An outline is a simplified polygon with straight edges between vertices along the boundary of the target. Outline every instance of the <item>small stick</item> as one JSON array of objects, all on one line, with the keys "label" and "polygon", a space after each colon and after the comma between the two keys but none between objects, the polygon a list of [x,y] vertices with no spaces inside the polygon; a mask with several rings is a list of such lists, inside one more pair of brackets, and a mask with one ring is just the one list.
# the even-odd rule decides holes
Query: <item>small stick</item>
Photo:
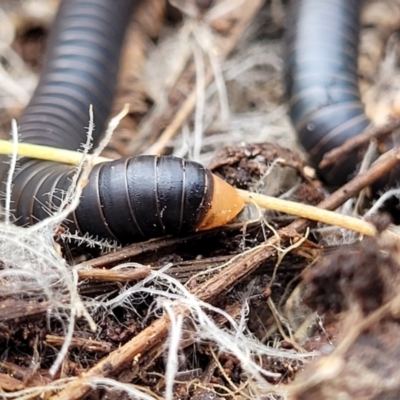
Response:
[{"label": "small stick", "polygon": [[[83,156],[83,153],[74,151],[27,143],[18,143],[17,150],[19,156],[32,158],[49,161],[60,162],[73,165],[79,165]],[[13,154],[14,144],[7,140],[0,140],[0,154],[4,154],[9,155]],[[112,161],[111,159],[103,157],[96,157],[92,160],[95,165],[102,162]]]},{"label": "small stick", "polygon": [[133,269],[116,270],[98,269],[85,269],[77,270],[77,273],[80,280],[86,279],[91,281],[108,282],[121,282],[121,283],[134,281],[138,281],[148,276],[150,272],[150,268],[143,266],[144,267]]},{"label": "small stick", "polygon": [[319,164],[319,168],[324,168],[330,165],[335,162],[342,157],[347,155],[359,147],[368,143],[371,139],[382,138],[390,134],[396,129],[400,127],[400,117],[395,119],[382,126],[376,127],[368,128],[364,131],[356,136],[344,142],[342,145],[331,150],[325,154],[322,160]]},{"label": "small stick", "polygon": [[245,202],[250,204],[254,203],[260,207],[293,215],[310,220],[337,226],[354,231],[369,236],[374,236],[376,233],[376,229],[372,224],[356,218],[340,214],[333,211],[324,210],[314,206],[281,199],[255,193],[251,193],[243,190],[237,190],[241,197]]},{"label": "small stick", "polygon": [[193,241],[212,234],[208,231],[202,231],[195,233],[186,235],[183,237],[172,237],[168,236],[160,238],[151,239],[144,242],[134,243],[115,252],[111,252],[88,261],[84,261],[81,265],[93,268],[100,268],[113,266],[137,256],[148,253],[155,253],[165,248],[169,248],[172,246]]},{"label": "small stick", "polygon": [[[344,202],[353,197],[363,189],[369,186],[382,176],[386,174],[394,168],[400,161],[400,149],[393,149],[378,158],[368,171],[363,174],[358,175],[345,185],[340,188],[323,201],[319,203],[317,207],[327,210],[334,210],[343,204]],[[304,230],[308,225],[308,221],[304,219],[298,219],[289,225],[293,229],[299,232]],[[399,236],[388,230],[382,232],[382,236],[390,237],[398,242]]]},{"label": "small stick", "polygon": [[[72,338],[70,345],[70,348],[77,348],[91,352],[110,352],[113,347],[111,343],[98,341],[92,339],[80,338]],[[61,347],[65,341],[65,337],[61,336],[51,335],[46,335],[45,342],[50,345],[56,347]]]},{"label": "small stick", "polygon": [[[144,154],[155,155],[162,154],[163,150],[177,133],[182,126],[192,113],[196,103],[197,98],[197,94],[196,90],[193,90],[186,99],[175,115],[173,119],[162,133],[157,140]],[[212,81],[213,75],[211,71],[209,71],[204,79],[205,83],[205,87],[209,85]]]},{"label": "small stick", "polygon": [[261,207],[302,217],[306,219],[325,223],[338,226],[355,231],[368,236],[373,236],[377,233],[374,226],[362,220],[332,212],[350,198],[353,197],[363,189],[371,185],[378,179],[393,169],[400,161],[400,149],[392,149],[380,157],[372,165],[368,171],[355,177],[324,200],[316,207],[304,204],[248,192],[241,190],[237,190],[239,194],[246,203],[255,203]]},{"label": "small stick", "polygon": [[363,189],[371,185],[380,178],[394,169],[400,162],[400,148],[395,148],[380,156],[365,173],[357,175],[353,179],[330,195],[330,196],[317,205],[319,208],[323,208],[329,210],[334,210],[340,206],[349,199],[355,196]]}]

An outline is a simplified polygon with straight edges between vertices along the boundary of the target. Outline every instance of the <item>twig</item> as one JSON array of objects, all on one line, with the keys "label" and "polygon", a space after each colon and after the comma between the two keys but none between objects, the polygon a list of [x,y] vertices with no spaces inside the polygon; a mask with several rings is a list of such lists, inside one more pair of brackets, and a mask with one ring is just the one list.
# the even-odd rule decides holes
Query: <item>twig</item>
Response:
[{"label": "twig", "polygon": [[[89,352],[107,352],[111,351],[112,347],[111,343],[106,342],[102,342],[91,339],[81,338],[72,338],[70,344],[70,348],[78,348],[82,350],[85,350]],[[65,337],[53,335],[46,335],[45,342],[50,345],[56,347],[61,347],[65,341]]]},{"label": "twig", "polygon": [[323,158],[319,165],[319,168],[324,168],[330,165],[343,157],[347,155],[359,147],[368,143],[371,139],[383,138],[391,133],[396,129],[400,127],[400,117],[399,117],[380,127],[369,128],[364,131],[353,138],[349,139],[340,146],[326,153]]},{"label": "twig", "polygon": [[[175,136],[182,125],[186,121],[193,111],[196,103],[197,97],[197,91],[192,91],[181,106],[173,119],[157,140],[145,153],[150,154],[157,155],[162,153],[164,149],[171,139]],[[206,87],[212,80],[212,74],[210,71],[205,77],[204,81]]]},{"label": "twig", "polygon": [[91,281],[108,282],[121,282],[121,283],[141,280],[149,275],[150,271],[150,267],[140,267],[142,268],[119,270],[114,270],[92,269],[87,270],[83,269],[77,271],[78,276],[80,280],[86,279]]},{"label": "twig", "polygon": [[44,314],[50,310],[52,310],[52,305],[49,301],[38,302],[34,302],[29,300],[15,299],[8,299],[0,301],[0,322],[4,327],[4,324],[10,321],[18,320],[20,322],[26,319],[30,319]]},{"label": "twig", "polygon": [[363,189],[373,184],[377,180],[388,173],[400,163],[400,149],[392,149],[379,157],[364,174],[358,175],[346,184],[337,190],[331,195],[320,203],[317,207],[329,210],[336,209],[349,199],[355,196]]},{"label": "twig", "polygon": [[188,235],[184,237],[166,237],[154,239],[139,243],[135,243],[116,252],[107,254],[91,260],[83,262],[81,265],[89,266],[93,268],[98,268],[109,267],[128,260],[139,255],[156,252],[161,250],[178,244],[187,243],[194,240],[200,239],[213,233],[212,231],[204,231]]},{"label": "twig", "polygon": [[[334,210],[342,205],[344,202],[358,194],[364,188],[371,185],[378,179],[393,169],[400,161],[400,149],[392,149],[378,158],[366,173],[358,175],[345,185],[333,193],[323,201],[318,204],[318,208],[326,210]],[[308,225],[308,221],[305,219],[298,219],[287,227],[299,231],[303,231]],[[387,230],[381,234],[385,236],[389,236],[397,241],[399,240],[399,236]]]},{"label": "twig", "polygon": [[[25,143],[18,143],[18,155],[22,157],[26,157],[44,160],[48,161],[61,162],[66,164],[77,165],[82,161],[83,153],[80,152],[62,149],[57,149],[52,147]],[[0,154],[11,155],[13,152],[14,145],[11,141],[0,139]],[[112,161],[112,159],[101,157],[96,157],[91,161],[95,164],[103,162]]]},{"label": "twig", "polygon": [[376,229],[372,224],[356,218],[344,215],[331,211],[326,210],[313,206],[263,195],[249,192],[242,190],[237,190],[244,201],[250,204],[254,203],[260,207],[293,215],[307,219],[327,224],[341,227],[347,229],[369,236],[374,236],[376,233]]},{"label": "twig", "polygon": [[[374,226],[366,222],[359,219],[332,212],[336,208],[355,195],[360,191],[371,184],[394,168],[400,161],[400,149],[393,149],[384,154],[363,174],[358,175],[345,185],[340,188],[316,207],[280,199],[247,192],[239,189],[238,192],[245,202],[254,203],[262,207],[302,217],[306,219],[325,223],[342,227],[346,229],[352,230],[368,236],[373,236],[377,233]],[[385,230],[384,234],[394,237],[393,233]],[[297,220],[296,224],[302,223]]]}]

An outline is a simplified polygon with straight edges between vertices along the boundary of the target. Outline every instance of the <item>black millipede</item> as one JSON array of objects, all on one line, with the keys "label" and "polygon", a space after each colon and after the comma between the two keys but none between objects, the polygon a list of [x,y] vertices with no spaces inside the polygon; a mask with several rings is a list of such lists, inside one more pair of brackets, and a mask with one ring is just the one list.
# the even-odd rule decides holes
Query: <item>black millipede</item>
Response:
[{"label": "black millipede", "polygon": [[[85,127],[88,122],[88,107],[93,104],[96,128],[93,137],[94,145],[98,143],[108,118],[116,86],[119,59],[125,33],[132,11],[140,2],[132,0],[63,0],[57,13],[44,66],[37,88],[19,120],[19,133],[23,142],[76,150],[86,141]],[[222,225],[232,219],[243,208],[243,203],[233,188],[199,164],[174,157],[136,156],[96,165],[92,170],[78,207],[69,218],[67,225],[71,231],[125,243],[133,242],[139,239],[210,228]],[[32,224],[44,219],[60,206],[62,197],[70,186],[75,169],[59,163],[23,159],[13,182],[12,201],[15,220],[20,225]]]},{"label": "black millipede", "polygon": [[[360,96],[357,71],[361,0],[293,0],[290,5],[286,43],[285,70],[286,88],[289,100],[290,115],[300,141],[309,154],[313,164],[317,166],[326,152],[342,144],[348,139],[362,132],[370,123],[366,115]],[[355,152],[334,165],[319,171],[322,178],[330,185],[337,186],[344,184],[355,171],[360,161],[357,153]]]}]

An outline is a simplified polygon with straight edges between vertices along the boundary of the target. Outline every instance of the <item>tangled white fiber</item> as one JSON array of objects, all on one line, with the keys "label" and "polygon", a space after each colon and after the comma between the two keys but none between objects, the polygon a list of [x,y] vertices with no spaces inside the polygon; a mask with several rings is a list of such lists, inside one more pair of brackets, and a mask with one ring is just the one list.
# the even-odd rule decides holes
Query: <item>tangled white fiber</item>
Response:
[{"label": "tangled white fiber", "polygon": [[[75,318],[82,316],[86,319],[92,330],[96,330],[96,325],[84,305],[78,293],[77,286],[77,274],[64,260],[58,247],[54,240],[54,236],[62,222],[79,203],[79,199],[91,168],[89,156],[83,157],[69,191],[64,198],[59,211],[33,226],[24,228],[11,224],[10,205],[12,178],[16,162],[16,151],[14,151],[9,176],[7,182],[5,208],[5,222],[0,224],[0,261],[2,265],[0,272],[0,297],[4,299],[17,297],[27,299],[34,302],[45,302],[49,304],[48,312],[54,318],[59,318],[65,325],[65,341],[50,371],[51,376],[56,373],[67,353],[74,330]],[[127,113],[125,107],[122,112],[111,120],[104,138],[98,147],[93,153],[93,157],[97,156],[105,146],[122,117]],[[92,108],[89,117],[88,138],[84,148],[86,154],[90,150],[92,134],[94,127]],[[12,127],[12,133],[15,149],[17,149],[17,126],[14,120]]]},{"label": "tangled white fiber", "polygon": [[[81,193],[90,171],[90,156],[86,156],[78,168],[76,178],[59,212],[31,227],[25,228],[18,227],[10,223],[9,209],[13,207],[7,201],[5,222],[0,225],[0,258],[2,265],[0,273],[0,296],[4,299],[17,297],[48,304],[48,316],[59,320],[64,327],[65,340],[49,372],[53,377],[59,369],[68,352],[74,332],[76,317],[84,317],[92,330],[96,331],[96,324],[90,315],[106,315],[118,306],[134,309],[136,304],[148,296],[159,299],[153,306],[153,314],[167,313],[171,321],[169,338],[165,345],[166,356],[165,399],[169,400],[173,399],[175,380],[179,367],[180,348],[182,336],[187,328],[182,314],[174,312],[179,307],[184,307],[187,311],[195,343],[213,342],[218,350],[231,354],[237,358],[248,381],[246,392],[254,398],[283,398],[285,390],[278,389],[266,381],[265,377],[279,378],[279,374],[263,369],[258,360],[263,356],[278,360],[286,360],[290,362],[303,362],[316,353],[302,354],[289,350],[277,350],[258,341],[247,329],[248,301],[244,300],[239,321],[234,320],[228,313],[198,299],[181,283],[165,273],[170,265],[167,265],[159,271],[152,271],[149,276],[135,285],[122,288],[118,296],[103,299],[99,297],[83,301],[78,292],[78,271],[82,266],[70,267],[63,258],[54,240],[54,235],[61,223],[78,204]],[[121,383],[106,377],[90,378],[85,383],[89,385],[110,390],[122,390],[131,398],[148,400],[154,397],[138,386]],[[59,389],[72,380],[58,379],[50,386],[43,388],[36,387],[2,395],[6,398],[29,398],[42,392]],[[125,109],[111,121],[104,139],[92,156],[98,155],[125,113]],[[90,138],[94,127],[91,109],[88,133],[88,140],[85,146],[85,153],[90,149]],[[219,327],[213,320],[211,315],[218,315],[228,322],[226,327]],[[114,268],[134,268],[138,265],[132,263],[120,265]],[[7,198],[10,199],[11,177],[7,186]],[[16,124],[13,123],[13,137],[17,137]],[[232,391],[241,390],[232,384]],[[15,153],[11,165],[15,165],[16,159]]]}]

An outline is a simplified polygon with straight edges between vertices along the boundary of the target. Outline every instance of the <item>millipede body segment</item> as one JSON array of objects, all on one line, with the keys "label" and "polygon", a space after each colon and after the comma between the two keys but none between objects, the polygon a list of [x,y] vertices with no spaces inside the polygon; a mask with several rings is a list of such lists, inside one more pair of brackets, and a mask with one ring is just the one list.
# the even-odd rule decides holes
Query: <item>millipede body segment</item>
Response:
[{"label": "millipede body segment", "polygon": [[[63,0],[55,20],[47,56],[40,80],[31,100],[18,121],[20,137],[25,142],[73,150],[77,150],[86,140],[86,130],[89,106],[93,105],[95,116],[94,146],[98,143],[107,122],[115,92],[120,54],[126,30],[132,11],[141,1],[132,0]],[[88,185],[84,189],[80,204],[67,223],[71,231],[126,243],[145,238],[209,228],[222,225],[229,221],[242,209],[243,203],[234,189],[197,163],[173,157],[139,156],[123,158],[109,163],[97,164],[91,172]],[[59,163],[22,159],[21,167],[14,179],[12,198],[16,220],[19,225],[32,224],[47,217],[51,213],[57,210],[71,182],[76,169]]]},{"label": "millipede body segment", "polygon": [[[341,145],[348,139],[362,132],[369,125],[360,96],[357,71],[360,16],[361,0],[292,0],[290,7],[286,40],[285,75],[291,118],[301,143],[308,152],[315,166],[319,163],[326,152]],[[346,158],[339,160],[336,164],[319,171],[323,179],[330,185],[337,186],[344,184],[355,171],[360,159],[355,151]]]}]

